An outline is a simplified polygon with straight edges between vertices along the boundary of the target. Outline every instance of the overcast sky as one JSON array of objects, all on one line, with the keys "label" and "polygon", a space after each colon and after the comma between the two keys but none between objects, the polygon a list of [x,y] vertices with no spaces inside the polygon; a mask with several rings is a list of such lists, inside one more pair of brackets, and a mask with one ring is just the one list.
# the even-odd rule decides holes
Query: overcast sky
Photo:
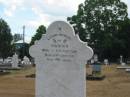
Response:
[{"label": "overcast sky", "polygon": [[[22,34],[22,26],[24,25],[26,26],[25,33],[26,31],[26,36],[25,38],[27,42],[29,42],[32,36],[36,33],[36,28],[37,30],[38,26],[42,24],[46,26],[46,27],[51,23],[56,20],[66,20],[67,17],[76,14],[77,9],[79,4],[84,2],[84,0],[0,0],[0,18],[2,18],[7,22],[11,29],[12,34],[17,33],[18,33]],[[121,0],[126,3],[128,7],[128,12],[130,17],[130,0]]]}]

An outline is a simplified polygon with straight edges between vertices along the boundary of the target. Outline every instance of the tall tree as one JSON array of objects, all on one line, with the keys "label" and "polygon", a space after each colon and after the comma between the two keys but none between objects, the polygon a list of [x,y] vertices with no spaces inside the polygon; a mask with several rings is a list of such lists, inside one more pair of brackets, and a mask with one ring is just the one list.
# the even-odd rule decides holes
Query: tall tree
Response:
[{"label": "tall tree", "polygon": [[[115,50],[115,54],[117,52],[121,52],[119,53],[125,57],[125,58],[129,58],[128,57],[130,58],[130,45],[129,46],[130,40],[130,19],[128,19],[122,22],[120,22],[120,25],[118,34],[116,36],[118,37],[116,39],[118,40],[117,43],[116,43],[112,46],[116,46],[117,47],[113,47],[118,49]],[[116,44],[118,45],[115,45]]]},{"label": "tall tree", "polygon": [[40,39],[42,36],[42,35],[46,33],[46,27],[44,25],[40,25],[36,31],[37,33],[33,36],[31,40],[30,45],[33,45],[35,41]]},{"label": "tall tree", "polygon": [[12,36],[10,28],[6,22],[2,19],[0,19],[0,57],[4,58],[3,59],[9,56],[10,56],[12,48],[11,44],[12,38]]},{"label": "tall tree", "polygon": [[110,57],[112,53],[111,54],[112,49],[113,41],[116,41],[115,36],[117,35],[119,27],[119,22],[127,19],[127,5],[119,0],[85,0],[85,2],[81,4],[80,4],[78,9],[77,14],[71,17],[68,17],[67,20],[71,23],[81,39],[81,40],[86,41],[87,41],[90,46],[94,49],[95,53],[96,53],[102,57]]}]

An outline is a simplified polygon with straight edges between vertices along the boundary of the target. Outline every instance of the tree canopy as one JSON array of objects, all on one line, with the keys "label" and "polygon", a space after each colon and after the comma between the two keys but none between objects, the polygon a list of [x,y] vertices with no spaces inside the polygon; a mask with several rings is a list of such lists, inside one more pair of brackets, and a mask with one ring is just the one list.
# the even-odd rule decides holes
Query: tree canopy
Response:
[{"label": "tree canopy", "polygon": [[2,19],[0,19],[0,57],[4,58],[3,59],[9,56],[11,56],[9,55],[13,52],[11,51],[12,49],[11,43],[12,39],[12,36],[10,28],[6,22]]},{"label": "tree canopy", "polygon": [[[84,41],[87,41],[90,46],[94,49],[94,52],[98,54],[100,58],[116,57],[118,56],[119,52],[117,52],[118,54],[113,53],[114,51],[114,41],[115,43],[120,40],[119,39],[118,35],[121,25],[120,27],[120,23],[127,20],[127,5],[119,0],[85,0],[85,2],[79,5],[78,9],[77,14],[67,18],[67,20],[71,23],[75,30],[79,35],[80,39]],[[122,48],[121,42],[118,42]],[[122,33],[124,32],[119,32]],[[124,43],[123,40],[122,42]]]},{"label": "tree canopy", "polygon": [[43,36],[41,35],[46,33],[46,27],[44,25],[40,25],[36,31],[37,33],[33,36],[31,40],[30,45],[33,45],[36,40],[38,40]]}]

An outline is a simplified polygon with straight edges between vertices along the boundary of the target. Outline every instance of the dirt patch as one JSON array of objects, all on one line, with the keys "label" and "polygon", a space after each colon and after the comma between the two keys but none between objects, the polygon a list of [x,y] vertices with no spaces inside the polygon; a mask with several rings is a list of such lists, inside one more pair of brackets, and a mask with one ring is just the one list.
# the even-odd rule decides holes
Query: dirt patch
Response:
[{"label": "dirt patch", "polygon": [[34,82],[35,84],[35,79],[33,78],[26,78],[25,76],[27,75],[35,72],[35,69],[33,68],[28,69],[30,68],[26,69],[24,69],[16,71],[12,71],[10,74],[2,76],[0,76],[0,97],[35,97],[35,86]]},{"label": "dirt patch", "polygon": [[[87,97],[130,97],[130,73],[127,73],[123,70],[118,70],[116,69],[117,65],[113,65],[109,66],[103,66],[102,69],[103,70],[102,73],[103,74],[106,76],[104,80],[100,81],[87,81]],[[13,71],[9,74],[8,75],[0,76],[0,97],[35,97],[35,78],[27,77],[26,76],[28,75],[35,74],[35,68],[28,68],[26,69],[19,70],[17,71]],[[87,72],[91,73],[91,68],[89,67],[87,67]]]},{"label": "dirt patch", "polygon": [[[113,65],[109,66],[103,66],[102,69],[102,73],[107,77],[104,80],[100,81],[87,81],[87,97],[130,97],[130,73],[126,73],[125,70],[118,70],[116,69],[117,65]],[[88,67],[87,69],[89,69]]]}]

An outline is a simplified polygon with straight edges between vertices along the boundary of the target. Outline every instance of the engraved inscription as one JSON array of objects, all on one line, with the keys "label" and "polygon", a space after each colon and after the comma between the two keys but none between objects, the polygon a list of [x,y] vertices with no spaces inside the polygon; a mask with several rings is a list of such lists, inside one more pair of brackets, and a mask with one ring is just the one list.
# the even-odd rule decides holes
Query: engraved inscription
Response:
[{"label": "engraved inscription", "polygon": [[[44,53],[45,58],[47,61],[56,62],[62,61],[63,62],[72,62],[74,59],[77,52],[77,50],[71,49],[69,46],[69,44],[70,38],[67,37],[70,37],[63,34],[61,35],[62,34],[57,34],[55,35],[50,37],[49,40],[50,42],[51,40],[50,48],[48,49],[47,47],[46,49],[44,48],[42,49],[43,55]],[[57,38],[59,35],[61,37],[62,35],[62,38]]]}]

